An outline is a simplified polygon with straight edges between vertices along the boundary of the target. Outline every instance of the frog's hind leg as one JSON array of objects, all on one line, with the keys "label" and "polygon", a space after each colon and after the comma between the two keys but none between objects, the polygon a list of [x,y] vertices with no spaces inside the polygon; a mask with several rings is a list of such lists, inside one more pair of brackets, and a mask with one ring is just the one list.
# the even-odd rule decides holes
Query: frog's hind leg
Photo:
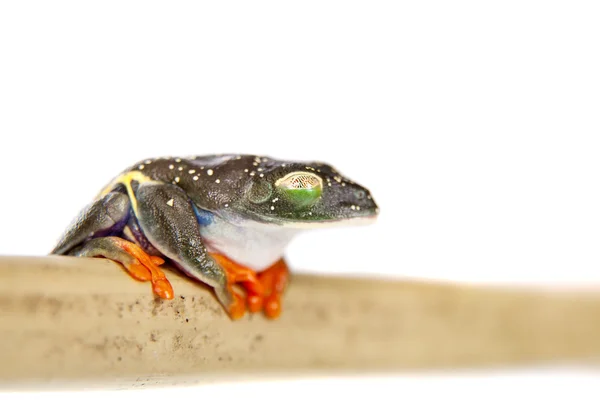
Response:
[{"label": "frog's hind leg", "polygon": [[174,296],[174,292],[170,283],[162,271],[157,267],[165,262],[162,258],[146,254],[142,248],[135,244],[119,237],[112,236],[106,237],[95,238],[69,252],[69,255],[85,257],[103,257],[120,263],[129,272],[132,277],[141,281],[151,281],[153,290],[156,295],[164,299],[172,299]]},{"label": "frog's hind leg", "polygon": [[135,278],[142,281],[152,281],[154,291],[158,296],[168,299],[173,298],[173,290],[164,273],[157,267],[164,262],[161,258],[148,255],[136,244],[116,236],[121,233],[130,216],[130,200],[126,194],[115,191],[107,194],[82,210],[76,220],[67,230],[50,254],[92,257],[104,257],[121,263],[130,274]]},{"label": "frog's hind leg", "polygon": [[55,247],[51,252],[51,254],[63,255],[92,238],[102,236],[107,236],[119,232],[126,225],[130,212],[130,202],[129,198],[126,194],[115,191],[107,194],[84,208],[79,214],[76,219],[67,229]]},{"label": "frog's hind leg", "polygon": [[243,316],[246,310],[246,306],[243,297],[234,291],[233,287],[234,283],[251,281],[255,283],[255,290],[261,291],[259,283],[255,273],[240,273],[240,271],[232,271],[219,264],[208,252],[204,245],[200,232],[200,227],[193,209],[192,203],[183,189],[171,184],[141,183],[136,192],[137,203],[136,214],[140,226],[148,239],[155,248],[175,262],[183,272],[192,277],[213,287],[218,298],[234,320]]}]

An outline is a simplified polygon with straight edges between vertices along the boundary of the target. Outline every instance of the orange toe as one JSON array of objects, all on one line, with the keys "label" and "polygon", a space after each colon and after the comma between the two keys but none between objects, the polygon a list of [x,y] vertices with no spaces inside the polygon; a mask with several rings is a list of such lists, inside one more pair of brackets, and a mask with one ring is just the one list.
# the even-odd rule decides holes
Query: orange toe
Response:
[{"label": "orange toe", "polygon": [[269,318],[274,319],[279,317],[281,313],[281,302],[279,296],[272,296],[265,301],[264,310],[265,315]]},{"label": "orange toe", "polygon": [[155,266],[159,266],[164,264],[165,262],[166,261],[162,258],[157,256],[149,256],[149,257],[154,264]]},{"label": "orange toe", "polygon": [[142,281],[150,281],[152,278],[150,271],[144,266],[136,259],[133,264],[129,265],[128,272],[136,279]]},{"label": "orange toe", "polygon": [[259,312],[263,307],[263,297],[259,295],[248,295],[246,300],[248,305],[248,310],[253,313]]},{"label": "orange toe", "polygon": [[159,280],[153,283],[152,287],[155,294],[161,298],[168,300],[173,299],[174,295],[174,291],[169,281],[165,278],[166,279]]},{"label": "orange toe", "polygon": [[244,300],[239,294],[235,293],[234,294],[234,300],[231,306],[229,307],[228,312],[232,320],[237,320],[243,317],[246,311],[246,307],[244,301]]}]

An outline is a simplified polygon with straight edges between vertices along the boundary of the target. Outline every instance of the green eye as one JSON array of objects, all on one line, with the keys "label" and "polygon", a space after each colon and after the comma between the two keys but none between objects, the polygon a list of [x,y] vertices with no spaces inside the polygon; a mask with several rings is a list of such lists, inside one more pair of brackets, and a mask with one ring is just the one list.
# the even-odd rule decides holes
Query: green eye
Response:
[{"label": "green eye", "polygon": [[322,189],[323,186],[321,178],[314,174],[305,172],[293,172],[278,180],[275,184],[283,193],[287,198],[301,207],[309,206],[321,197]]}]

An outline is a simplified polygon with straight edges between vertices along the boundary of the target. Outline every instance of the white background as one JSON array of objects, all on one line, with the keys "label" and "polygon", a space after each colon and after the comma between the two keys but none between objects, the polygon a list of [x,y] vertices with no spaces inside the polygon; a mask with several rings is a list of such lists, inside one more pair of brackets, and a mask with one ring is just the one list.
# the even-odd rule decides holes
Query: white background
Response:
[{"label": "white background", "polygon": [[[482,282],[509,282],[519,284],[600,285],[600,11],[595,2],[571,1],[351,1],[335,2],[322,0],[294,2],[153,2],[101,1],[4,2],[0,4],[0,213],[0,254],[46,254],[67,224],[110,178],[136,160],[156,156],[235,152],[263,154],[281,158],[324,160],[371,189],[382,210],[375,226],[314,232],[301,236],[291,245],[287,256],[294,269],[322,273],[356,274]],[[478,375],[402,377],[345,381],[340,380],[195,388],[160,395],[188,398],[253,390],[266,394],[303,393],[367,394],[379,389],[402,396],[443,395],[456,391],[471,397],[531,393],[560,396],[559,387],[575,387],[594,399],[600,391],[597,375],[575,370],[560,369]]]}]

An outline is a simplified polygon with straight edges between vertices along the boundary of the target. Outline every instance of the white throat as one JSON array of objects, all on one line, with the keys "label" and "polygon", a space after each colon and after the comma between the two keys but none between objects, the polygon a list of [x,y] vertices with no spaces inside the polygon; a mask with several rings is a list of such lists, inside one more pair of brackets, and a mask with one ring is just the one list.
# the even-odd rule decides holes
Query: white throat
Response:
[{"label": "white throat", "polygon": [[219,253],[244,266],[257,270],[262,270],[272,265],[282,257],[285,249],[293,237],[302,230],[250,221],[246,221],[241,225],[235,225],[215,215],[214,220],[211,224],[201,227],[201,235],[209,251]]}]

